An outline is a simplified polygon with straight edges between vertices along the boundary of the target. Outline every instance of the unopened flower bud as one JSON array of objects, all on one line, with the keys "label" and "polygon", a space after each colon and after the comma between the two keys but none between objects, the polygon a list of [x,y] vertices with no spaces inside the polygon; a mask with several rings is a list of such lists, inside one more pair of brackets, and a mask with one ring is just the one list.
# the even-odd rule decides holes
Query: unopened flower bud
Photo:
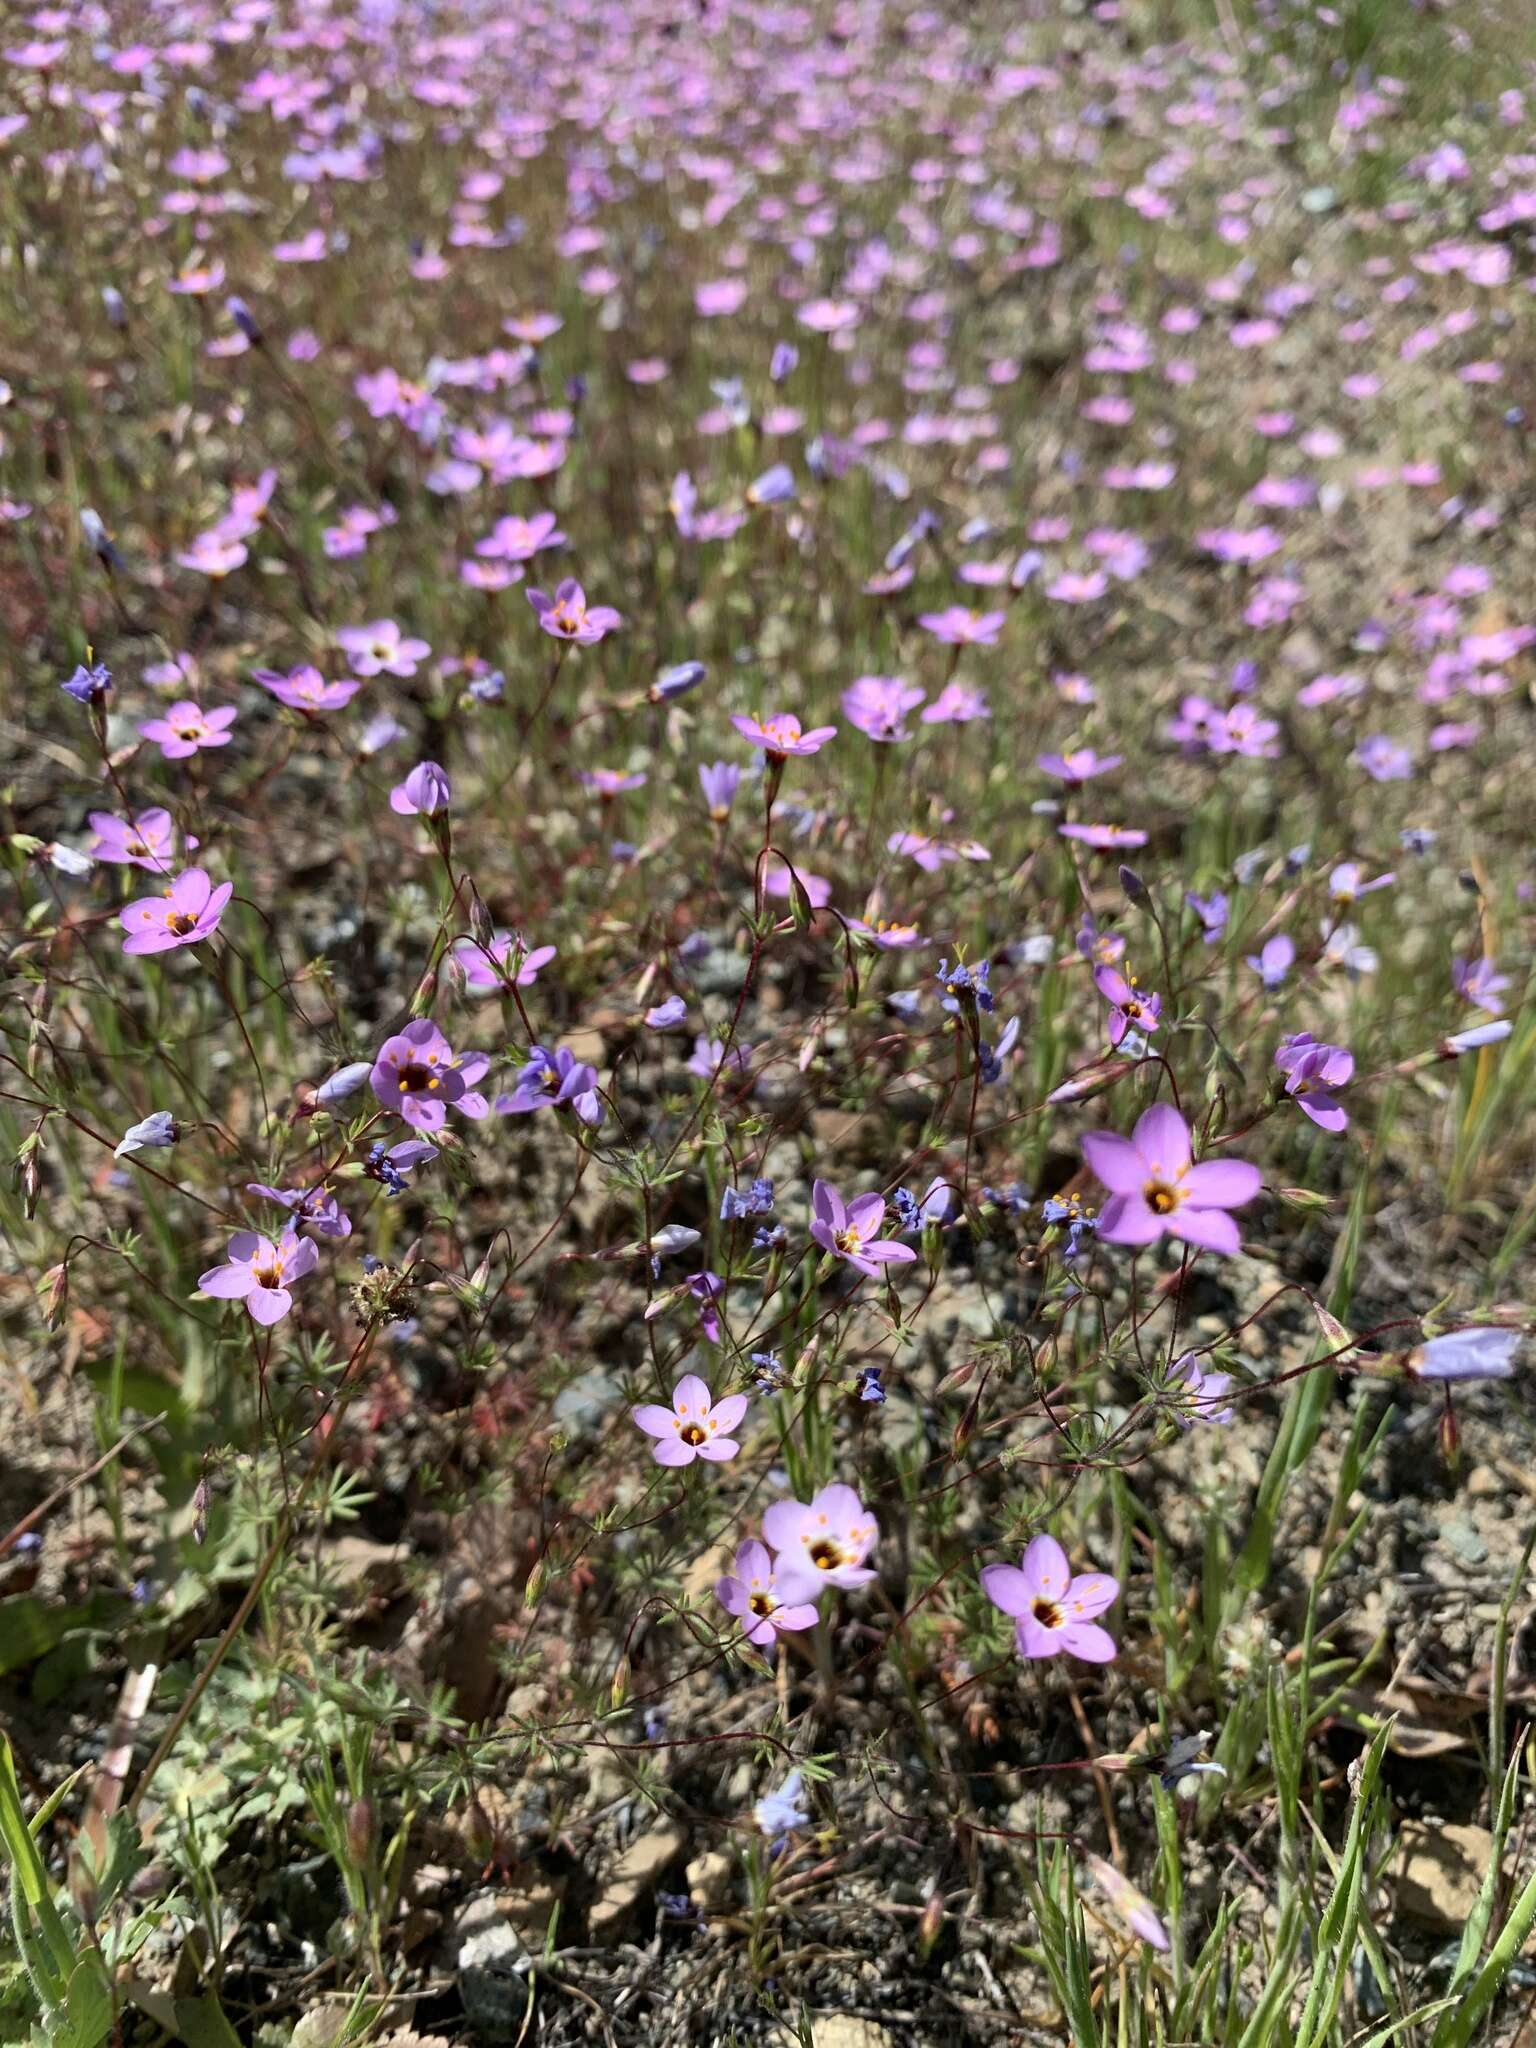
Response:
[{"label": "unopened flower bud", "polygon": [[43,1279],[43,1312],[48,1328],[56,1331],[60,1326],[68,1297],[69,1275],[67,1263],[61,1262],[48,1270]]},{"label": "unopened flower bud", "polygon": [[477,944],[489,951],[495,939],[494,920],[473,882],[469,882],[469,919],[471,932]]},{"label": "unopened flower bud", "polygon": [[227,301],[227,309],[237,328],[253,345],[260,346],[263,341],[263,334],[257,319],[244,300],[232,295]]},{"label": "unopened flower bud", "polygon": [[689,661],[664,669],[651,685],[647,695],[652,703],[669,702],[695,689],[704,679],[707,673],[706,665],[697,661]]},{"label": "unopened flower bud", "polygon": [[374,1810],[372,1801],[365,1795],[361,1795],[352,1802],[347,1814],[345,1834],[348,1853],[355,1865],[362,1866],[367,1862],[372,1843],[374,1828]]},{"label": "unopened flower bud", "polygon": [[929,1895],[919,1922],[917,1940],[919,1957],[925,1961],[933,1950],[943,1926],[944,1910],[942,1893],[936,1888]]},{"label": "unopened flower bud", "polygon": [[1144,902],[1148,896],[1145,884],[1139,873],[1127,864],[1121,864],[1118,869],[1118,878],[1123,891],[1128,900],[1134,903]]}]

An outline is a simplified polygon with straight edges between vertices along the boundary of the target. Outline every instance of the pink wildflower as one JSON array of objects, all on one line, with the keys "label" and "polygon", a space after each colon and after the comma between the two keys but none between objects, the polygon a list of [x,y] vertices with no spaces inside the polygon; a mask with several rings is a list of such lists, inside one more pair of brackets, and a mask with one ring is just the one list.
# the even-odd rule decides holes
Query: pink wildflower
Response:
[{"label": "pink wildflower", "polygon": [[741,1446],[730,1433],[744,1417],[749,1404],[746,1394],[733,1394],[715,1402],[705,1382],[695,1374],[684,1375],[673,1389],[671,1408],[655,1404],[640,1404],[631,1410],[633,1420],[649,1436],[657,1440],[652,1453],[655,1463],[671,1467],[687,1466],[700,1457],[712,1462],[728,1462],[738,1454]]},{"label": "pink wildflower", "polygon": [[1018,1567],[1002,1564],[987,1566],[981,1573],[981,1585],[991,1603],[1017,1621],[1016,1642],[1021,1656],[1044,1659],[1066,1652],[1089,1662],[1111,1662],[1117,1653],[1113,1638],[1094,1620],[1119,1597],[1119,1581],[1104,1573],[1090,1573],[1073,1577],[1063,1547],[1049,1534],[1040,1534],[1029,1543]]},{"label": "pink wildflower", "polygon": [[186,759],[202,749],[227,745],[232,736],[228,729],[237,717],[236,708],[229,706],[217,707],[205,714],[195,702],[184,700],[172,704],[163,717],[144,722],[138,729],[142,736],[157,743],[165,759]]},{"label": "pink wildflower", "polygon": [[826,1182],[818,1178],[813,1184],[811,1237],[817,1244],[867,1277],[877,1277],[885,1264],[914,1262],[916,1255],[912,1249],[894,1240],[881,1240],[878,1234],[884,1223],[886,1202],[878,1192],[865,1193],[846,1206],[840,1194]]},{"label": "pink wildflower", "polygon": [[300,1238],[291,1226],[275,1241],[249,1231],[236,1232],[230,1239],[228,1261],[201,1274],[198,1284],[200,1292],[217,1299],[243,1299],[252,1319],[265,1327],[276,1323],[290,1311],[293,1302],[289,1284],[313,1270],[319,1262],[317,1249],[312,1239]]},{"label": "pink wildflower", "polygon": [[143,955],[195,944],[212,935],[231,896],[233,884],[226,882],[214,888],[202,868],[191,868],[174,878],[163,895],[133,900],[119,913],[119,923],[128,935],[123,946],[124,954]]},{"label": "pink wildflower", "polygon": [[738,732],[772,759],[812,756],[837,733],[835,726],[819,727],[803,732],[798,717],[789,713],[778,713],[765,720],[759,715],[735,714],[732,721]]},{"label": "pink wildflower", "polygon": [[864,1562],[879,1538],[878,1522],[863,1505],[853,1487],[837,1483],[820,1489],[809,1504],[782,1500],[769,1507],[763,1518],[763,1536],[775,1554],[776,1572],[807,1572],[821,1583],[849,1589],[865,1584],[876,1575]]},{"label": "pink wildflower", "polygon": [[734,1573],[719,1578],[715,1588],[716,1597],[729,1613],[741,1620],[746,1639],[759,1648],[770,1648],[781,1631],[798,1631],[814,1627],[822,1584],[808,1572],[792,1569],[780,1572],[764,1543],[750,1539],[737,1549]]},{"label": "pink wildflower", "polygon": [[1087,1133],[1083,1140],[1084,1155],[1096,1178],[1111,1192],[1100,1217],[1100,1237],[1107,1242],[1140,1245],[1156,1242],[1165,1231],[1195,1246],[1230,1255],[1240,1248],[1239,1232],[1228,1211],[1252,1201],[1263,1183],[1257,1167],[1233,1158],[1193,1164],[1189,1126],[1176,1109],[1157,1103],[1142,1114],[1130,1138],[1103,1131]]}]

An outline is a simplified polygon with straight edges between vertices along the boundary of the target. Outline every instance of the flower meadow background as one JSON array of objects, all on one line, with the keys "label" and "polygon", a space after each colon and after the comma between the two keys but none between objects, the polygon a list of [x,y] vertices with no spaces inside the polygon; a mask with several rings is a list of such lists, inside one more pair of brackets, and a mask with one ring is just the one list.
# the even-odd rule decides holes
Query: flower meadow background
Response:
[{"label": "flower meadow background", "polygon": [[12,1875],[0,2034],[46,2044],[794,2043],[849,2048],[933,2041],[1348,2048],[1535,2041],[1531,1398],[1533,767],[1536,55],[1518,5],[927,6],[899,0],[357,0],[16,6],[0,39],[0,576],[6,719],[0,1529],[0,1839]]}]

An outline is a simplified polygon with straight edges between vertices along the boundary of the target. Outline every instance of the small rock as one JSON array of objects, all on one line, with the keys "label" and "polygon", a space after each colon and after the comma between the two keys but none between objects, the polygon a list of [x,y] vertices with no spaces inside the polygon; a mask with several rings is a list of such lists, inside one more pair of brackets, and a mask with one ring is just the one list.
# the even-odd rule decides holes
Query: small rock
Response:
[{"label": "small rock", "polygon": [[612,1939],[631,1917],[644,1896],[651,1891],[682,1852],[686,1838],[684,1829],[677,1823],[666,1823],[633,1840],[609,1873],[604,1890],[589,1914],[589,1930],[594,1941]]},{"label": "small rock", "polygon": [[314,2008],[299,2021],[292,2034],[292,2048],[334,2048],[342,2039],[346,2031],[348,2014],[345,2004],[334,2007]]},{"label": "small rock", "polygon": [[728,1852],[717,1849],[708,1851],[690,1861],[686,1868],[686,1879],[692,1901],[705,1911],[719,1910],[726,1905],[732,1893],[736,1862]]},{"label": "small rock", "polygon": [[493,2035],[508,2034],[526,2015],[528,1992],[526,1976],[534,1958],[523,1939],[494,1909],[494,1902],[476,1901],[457,1924],[461,1930],[477,1907],[483,1911],[489,1905],[494,1916],[463,1940],[457,1955],[460,1997],[470,2024]]},{"label": "small rock", "polygon": [[553,1404],[554,1418],[566,1428],[580,1434],[590,1433],[620,1402],[620,1389],[617,1379],[604,1368],[599,1366],[590,1369],[572,1381],[559,1392]]},{"label": "small rock", "polygon": [[397,1584],[403,1576],[403,1556],[399,1546],[377,1543],[356,1534],[345,1534],[329,1540],[325,1545],[324,1556],[327,1568],[338,1584],[349,1592],[366,1584],[374,1588]]},{"label": "small rock", "polygon": [[1445,1544],[1461,1562],[1471,1565],[1481,1564],[1488,1559],[1488,1547],[1483,1538],[1468,1520],[1458,1517],[1448,1519],[1442,1524],[1441,1535]]},{"label": "small rock", "polygon": [[847,2015],[827,2014],[814,2017],[812,2024],[812,2048],[897,2048],[896,2036],[880,2024]]},{"label": "small rock", "polygon": [[1448,1931],[1461,1929],[1475,1904],[1489,1864],[1493,1845],[1491,1833],[1478,1826],[1408,1821],[1400,1829],[1397,1848],[1395,1895],[1399,1911],[1423,1924]]}]

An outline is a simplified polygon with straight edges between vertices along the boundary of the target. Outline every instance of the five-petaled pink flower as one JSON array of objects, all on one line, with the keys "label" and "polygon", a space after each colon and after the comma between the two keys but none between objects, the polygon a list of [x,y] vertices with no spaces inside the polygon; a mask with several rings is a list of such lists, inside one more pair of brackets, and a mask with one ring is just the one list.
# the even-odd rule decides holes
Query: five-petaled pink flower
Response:
[{"label": "five-petaled pink flower", "polygon": [[995,644],[1006,620],[1006,613],[1002,610],[980,613],[960,605],[953,605],[940,612],[919,615],[918,623],[941,642],[955,646],[972,645],[990,646]]},{"label": "five-petaled pink flower", "polygon": [[318,1263],[318,1251],[312,1239],[300,1238],[291,1226],[275,1241],[250,1231],[238,1231],[230,1238],[228,1262],[202,1273],[198,1284],[200,1292],[218,1299],[243,1299],[252,1318],[261,1325],[272,1325],[288,1313],[292,1306],[290,1284],[313,1270]]},{"label": "five-petaled pink flower", "polygon": [[1145,993],[1137,987],[1134,977],[1125,977],[1114,966],[1104,965],[1095,970],[1093,978],[1097,990],[1111,1006],[1109,1037],[1112,1046],[1119,1046],[1130,1029],[1146,1033],[1157,1030],[1161,1014],[1161,997],[1155,993]]},{"label": "five-petaled pink flower", "polygon": [[1089,1662],[1109,1662],[1117,1655],[1115,1642],[1095,1620],[1119,1597],[1119,1581],[1104,1573],[1090,1573],[1073,1577],[1063,1547],[1049,1534],[1040,1534],[1029,1543],[1018,1567],[1002,1564],[987,1566],[981,1573],[981,1584],[990,1602],[1016,1621],[1016,1644],[1023,1657],[1048,1659],[1065,1651]]},{"label": "five-petaled pink flower", "polygon": [[643,771],[629,772],[605,768],[578,771],[577,780],[604,801],[615,799],[619,794],[634,790],[644,785],[647,779]]},{"label": "five-petaled pink flower", "polygon": [[1045,773],[1073,787],[1079,787],[1094,777],[1104,774],[1119,766],[1123,757],[1118,755],[1099,756],[1093,748],[1084,748],[1062,753],[1048,753],[1037,756],[1037,766]]},{"label": "five-petaled pink flower", "polygon": [[726,1462],[738,1455],[740,1446],[731,1433],[747,1412],[748,1396],[734,1393],[715,1402],[706,1383],[695,1374],[684,1375],[674,1387],[671,1408],[655,1404],[640,1404],[631,1411],[633,1420],[649,1436],[656,1439],[652,1454],[658,1465],[684,1467],[700,1457],[712,1462]]},{"label": "five-petaled pink flower", "polygon": [[822,1583],[850,1589],[868,1582],[876,1573],[864,1563],[879,1537],[878,1524],[851,1487],[835,1483],[817,1491],[809,1505],[796,1501],[778,1501],[768,1508],[763,1519],[763,1535],[775,1554],[775,1570],[784,1573],[805,1571]]},{"label": "five-petaled pink flower", "polygon": [[1087,1133],[1082,1144],[1089,1168],[1110,1192],[1099,1219],[1099,1237],[1108,1242],[1143,1245],[1155,1242],[1166,1232],[1192,1245],[1222,1253],[1236,1253],[1241,1246],[1237,1226],[1227,1211],[1244,1205],[1257,1195],[1263,1182],[1258,1167],[1234,1158],[1192,1164],[1190,1129],[1182,1116],[1169,1104],[1155,1104],[1141,1115],[1130,1138],[1103,1131]]},{"label": "five-petaled pink flower", "polygon": [[388,1038],[378,1052],[369,1077],[374,1095],[385,1107],[396,1110],[414,1128],[425,1131],[441,1129],[446,1120],[446,1105],[459,1102],[466,1090],[466,1076],[441,1030],[430,1019],[418,1018],[407,1024],[403,1031]]},{"label": "five-petaled pink flower", "polygon": [[171,704],[164,716],[141,724],[138,729],[142,736],[157,743],[166,759],[188,758],[202,749],[227,745],[232,736],[228,729],[237,717],[237,710],[232,706],[217,707],[205,713],[197,704],[188,699]]},{"label": "five-petaled pink flower", "polygon": [[521,564],[540,550],[560,546],[567,536],[557,528],[556,515],[542,511],[529,520],[509,515],[498,519],[490,534],[475,543],[476,554],[483,558]]},{"label": "five-petaled pink flower", "polygon": [[536,980],[540,969],[555,956],[557,949],[551,945],[528,948],[520,935],[498,929],[487,946],[471,936],[458,939],[449,950],[448,961],[466,989],[480,991],[500,990],[513,981],[519,988],[531,986]]},{"label": "five-petaled pink flower", "polygon": [[803,732],[798,717],[790,713],[779,713],[765,719],[758,715],[735,714],[732,721],[738,732],[772,759],[812,756],[837,733],[836,726],[817,727]]},{"label": "five-petaled pink flower", "polygon": [[579,645],[595,644],[623,623],[621,613],[609,606],[588,607],[582,585],[568,577],[558,585],[553,599],[541,590],[529,589],[525,595],[538,616],[540,629],[558,640]]},{"label": "five-petaled pink flower", "polygon": [[[162,808],[151,808],[126,821],[111,813],[94,812],[87,814],[93,835],[87,850],[96,859],[104,863],[134,865],[158,873],[168,872],[174,857],[176,834],[170,813]],[[190,837],[186,843],[190,849],[199,842]]]},{"label": "five-petaled pink flower", "polygon": [[340,708],[350,701],[362,685],[355,679],[326,680],[312,664],[302,664],[288,673],[262,668],[252,670],[253,678],[286,706],[311,713]]},{"label": "five-petaled pink flower", "polygon": [[897,1241],[879,1239],[886,1209],[885,1198],[876,1192],[865,1193],[846,1206],[840,1194],[828,1183],[818,1178],[813,1184],[811,1236],[816,1243],[866,1276],[877,1277],[885,1264],[914,1262],[917,1253]]},{"label": "five-petaled pink flower", "polygon": [[383,618],[358,627],[340,628],[336,634],[337,643],[348,653],[359,676],[371,677],[384,672],[404,679],[416,674],[419,662],[431,653],[430,644],[420,639],[403,636],[397,621]]},{"label": "five-petaled pink flower", "polygon": [[223,910],[232,895],[233,884],[226,882],[214,888],[204,870],[192,867],[173,879],[163,895],[133,900],[119,912],[119,923],[127,934],[122,950],[129,955],[150,954],[200,942],[217,930]]},{"label": "five-petaled pink flower", "polygon": [[734,1573],[720,1577],[715,1586],[716,1597],[731,1615],[740,1618],[747,1641],[761,1648],[771,1647],[780,1631],[799,1631],[813,1627],[817,1619],[817,1602],[824,1585],[808,1570],[780,1569],[762,1542],[749,1539],[737,1549]]}]

